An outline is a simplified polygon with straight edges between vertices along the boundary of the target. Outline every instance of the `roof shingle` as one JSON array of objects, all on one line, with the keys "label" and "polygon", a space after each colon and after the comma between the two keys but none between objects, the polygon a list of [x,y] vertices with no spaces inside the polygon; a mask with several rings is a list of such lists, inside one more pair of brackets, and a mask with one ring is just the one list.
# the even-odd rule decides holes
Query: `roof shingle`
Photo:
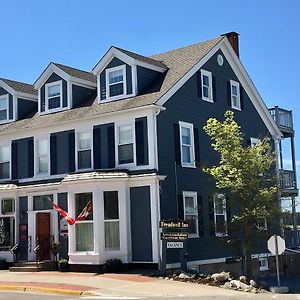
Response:
[{"label": "roof shingle", "polygon": [[21,82],[11,80],[3,78],[0,78],[0,80],[1,80],[9,86],[14,90],[17,92],[20,92],[33,95],[36,96],[38,95],[38,91],[35,89],[33,85]]}]

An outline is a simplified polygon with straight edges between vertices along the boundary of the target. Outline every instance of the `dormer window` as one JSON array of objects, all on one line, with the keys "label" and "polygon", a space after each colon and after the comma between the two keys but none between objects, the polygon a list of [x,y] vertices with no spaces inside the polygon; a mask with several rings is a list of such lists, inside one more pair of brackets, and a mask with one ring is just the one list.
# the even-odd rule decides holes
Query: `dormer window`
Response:
[{"label": "dormer window", "polygon": [[5,96],[0,96],[0,122],[3,121],[7,120],[8,118],[8,95],[3,95]]},{"label": "dormer window", "polygon": [[45,85],[46,97],[46,110],[53,110],[60,109],[62,106],[62,81],[57,82],[49,83]]},{"label": "dormer window", "polygon": [[107,94],[107,98],[110,99],[115,99],[121,96],[126,95],[127,91],[126,90],[126,65],[121,65],[123,66],[111,68],[106,70],[106,81],[107,87],[106,85]]}]

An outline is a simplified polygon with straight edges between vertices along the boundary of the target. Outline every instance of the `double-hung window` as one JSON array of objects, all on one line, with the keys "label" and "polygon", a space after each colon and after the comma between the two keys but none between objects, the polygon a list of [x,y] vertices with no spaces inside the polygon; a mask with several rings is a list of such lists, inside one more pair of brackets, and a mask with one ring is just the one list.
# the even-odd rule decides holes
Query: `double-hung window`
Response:
[{"label": "double-hung window", "polygon": [[227,235],[227,222],[226,203],[226,198],[224,194],[219,193],[214,195],[214,212],[215,230],[216,236],[223,236]]},{"label": "double-hung window", "polygon": [[120,96],[126,95],[126,66],[124,65],[122,66],[111,68],[106,70],[106,82],[107,98],[116,98]]},{"label": "double-hung window", "polygon": [[199,231],[198,224],[198,217],[197,198],[197,194],[198,193],[194,192],[183,191],[184,212],[184,219],[189,225],[189,234],[191,237],[194,236],[198,236]]},{"label": "double-hung window", "polygon": [[92,193],[76,193],[75,196],[75,207],[76,223],[75,227],[76,245],[76,251],[94,251],[94,244],[93,221],[93,198]]},{"label": "double-hung window", "polygon": [[62,107],[62,81],[58,81],[58,82],[49,83],[45,85],[46,101],[46,110],[52,111],[50,110],[56,110]]},{"label": "double-hung window", "polygon": [[36,173],[39,174],[47,174],[49,170],[49,146],[48,139],[39,139],[41,140],[37,140],[36,151],[37,151],[36,160]]},{"label": "double-hung window", "polygon": [[105,243],[105,251],[111,251],[120,250],[120,240],[119,217],[119,210],[118,191],[104,191],[104,221]]},{"label": "double-hung window", "polygon": [[3,121],[7,120],[8,118],[8,95],[2,95],[4,96],[0,96],[0,122]]},{"label": "double-hung window", "polygon": [[180,121],[179,123],[180,129],[180,135],[181,155],[181,165],[184,167],[195,167],[195,156],[194,143],[194,139],[193,124]]},{"label": "double-hung window", "polygon": [[231,80],[230,81],[231,103],[231,107],[238,110],[241,110],[240,91],[240,89],[239,82],[238,82]]},{"label": "double-hung window", "polygon": [[78,158],[77,156],[78,164],[78,169],[90,169],[91,167],[91,150],[92,146],[91,133],[89,132],[81,132],[83,133],[78,133]]},{"label": "double-hung window", "polygon": [[124,125],[118,126],[118,162],[119,164],[123,164],[134,163],[134,136],[133,125],[131,124],[126,124],[128,125]]},{"label": "double-hung window", "polygon": [[201,70],[201,87],[202,99],[209,102],[213,102],[213,97],[212,80],[212,73],[206,70],[202,69]]},{"label": "double-hung window", "polygon": [[9,179],[10,177],[10,147],[8,146],[3,146],[1,147],[0,148],[0,179]]}]

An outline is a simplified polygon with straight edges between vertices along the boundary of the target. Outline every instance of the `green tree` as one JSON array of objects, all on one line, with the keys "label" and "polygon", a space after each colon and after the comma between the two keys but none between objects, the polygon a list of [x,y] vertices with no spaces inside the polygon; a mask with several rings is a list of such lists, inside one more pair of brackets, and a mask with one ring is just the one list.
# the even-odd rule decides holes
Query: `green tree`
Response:
[{"label": "green tree", "polygon": [[256,223],[263,218],[269,220],[279,213],[279,204],[277,194],[277,184],[275,168],[275,155],[270,142],[270,138],[265,138],[256,145],[245,147],[243,144],[243,135],[240,127],[234,119],[234,112],[228,111],[224,114],[225,120],[221,122],[214,118],[209,119],[203,129],[213,141],[212,146],[215,151],[219,153],[220,157],[218,164],[210,167],[204,167],[203,171],[213,177],[216,183],[216,187],[220,189],[224,189],[230,193],[229,206],[236,209],[228,225],[236,231],[229,236],[229,242],[236,242],[241,245],[243,254],[246,260],[246,274],[252,277],[252,266],[251,255],[256,237],[257,233]]}]

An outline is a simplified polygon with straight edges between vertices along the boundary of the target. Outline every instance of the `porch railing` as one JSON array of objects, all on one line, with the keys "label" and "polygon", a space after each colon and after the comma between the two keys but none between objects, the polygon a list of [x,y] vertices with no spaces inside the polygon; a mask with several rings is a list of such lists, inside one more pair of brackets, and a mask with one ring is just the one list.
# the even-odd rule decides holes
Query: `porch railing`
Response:
[{"label": "porch railing", "polygon": [[290,129],[292,130],[293,128],[292,111],[287,110],[280,108],[277,106],[273,107],[275,108],[270,108],[269,111],[272,117],[278,126],[283,128],[286,129]]},{"label": "porch railing", "polygon": [[280,170],[280,187],[283,189],[296,189],[295,172],[291,170]]}]

